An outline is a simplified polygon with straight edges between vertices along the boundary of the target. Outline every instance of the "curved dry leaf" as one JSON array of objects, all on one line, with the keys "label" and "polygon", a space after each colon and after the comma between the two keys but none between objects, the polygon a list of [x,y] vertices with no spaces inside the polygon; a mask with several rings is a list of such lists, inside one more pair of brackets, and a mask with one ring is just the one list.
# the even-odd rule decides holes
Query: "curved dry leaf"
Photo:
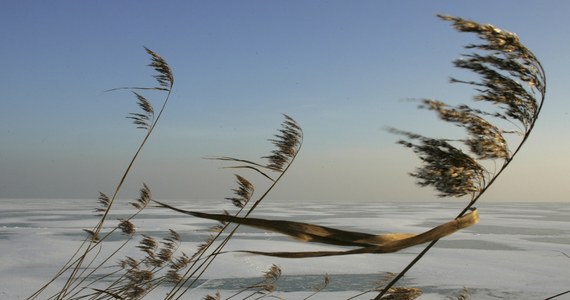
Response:
[{"label": "curved dry leaf", "polygon": [[417,235],[408,233],[398,234],[388,234],[390,241],[378,245],[374,245],[347,251],[320,251],[298,252],[271,252],[249,251],[235,251],[254,254],[285,258],[297,258],[320,257],[359,254],[376,254],[396,252],[413,246],[437,240],[454,233],[459,230],[469,227],[478,223],[479,219],[478,211],[476,209],[462,217],[440,225],[432,229]]},{"label": "curved dry leaf", "polygon": [[413,246],[442,238],[459,230],[476,224],[479,220],[478,210],[475,210],[458,219],[443,224],[421,234],[403,233],[393,233],[377,235],[367,233],[343,230],[306,223],[281,220],[271,220],[255,218],[245,218],[222,214],[212,214],[178,209],[167,204],[156,201],[155,202],[162,206],[179,212],[197,217],[225,222],[231,222],[287,235],[306,242],[314,242],[334,245],[360,247],[359,249],[344,251],[293,252],[274,252],[240,251],[257,254],[272,256],[294,258],[327,256],[366,253],[384,253],[395,252]]}]

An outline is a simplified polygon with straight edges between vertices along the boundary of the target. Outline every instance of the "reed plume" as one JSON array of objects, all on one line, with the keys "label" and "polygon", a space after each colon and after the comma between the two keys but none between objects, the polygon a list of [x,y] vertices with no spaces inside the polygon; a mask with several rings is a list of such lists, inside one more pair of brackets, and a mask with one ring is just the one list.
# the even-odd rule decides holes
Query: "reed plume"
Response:
[{"label": "reed plume", "polygon": [[224,199],[231,201],[233,205],[239,208],[244,208],[249,201],[253,195],[255,189],[254,188],[253,184],[243,177],[235,173],[236,179],[237,184],[238,182],[238,188],[234,189],[233,190],[235,197],[229,197]]},{"label": "reed plume", "polygon": [[[98,201],[101,206],[94,211],[100,216],[97,225],[93,228],[84,230],[89,235],[69,260],[49,281],[27,299],[37,299],[50,286],[54,285],[57,279],[65,276],[65,284],[49,299],[72,299],[87,289],[84,285],[91,275],[111,258],[106,258],[98,265],[96,261],[105,241],[115,230],[119,230],[131,236],[135,233],[135,228],[130,220],[146,207],[150,199],[150,189],[145,184],[141,190],[141,196],[133,204],[139,211],[128,219],[120,220],[118,225],[108,233],[102,235],[102,230],[107,221],[109,215],[127,177],[130,173],[131,169],[157,124],[168,102],[174,83],[174,78],[171,68],[161,56],[149,49],[144,49],[151,58],[150,66],[155,70],[156,74],[152,76],[156,79],[158,85],[154,87],[125,87],[113,89],[108,91],[123,90],[131,90],[136,97],[138,106],[142,113],[131,113],[126,117],[131,119],[136,126],[146,130],[146,134],[135,152],[111,196],[100,193]],[[166,93],[164,100],[157,115],[151,102],[135,90],[152,90],[161,91]],[[126,245],[128,240],[113,252],[112,257],[119,250]],[[109,296],[113,295],[111,291],[99,292]],[[98,282],[95,278],[91,283]],[[94,264],[98,267],[92,269]]]},{"label": "reed plume", "polygon": [[[233,216],[243,215],[246,219],[266,197],[277,184],[287,171],[300,151],[302,145],[303,133],[300,125],[291,117],[284,115],[284,119],[278,132],[270,141],[275,147],[268,156],[260,157],[267,162],[257,162],[250,160],[226,156],[220,156],[208,157],[208,159],[221,161],[233,164],[225,168],[253,170],[271,183],[268,188],[248,207],[247,206],[253,196],[255,190],[251,182],[241,175],[235,174],[238,187],[232,190],[235,196],[226,198],[239,209]],[[233,236],[239,227],[239,223],[226,222],[220,219],[221,224],[215,227],[217,232],[200,244],[196,252],[191,258],[192,262],[184,274],[179,274],[181,278],[164,299],[180,299],[197,281],[205,271],[213,262]],[[181,210],[159,200],[151,199],[160,206],[177,211]],[[228,231],[227,236],[221,239],[221,233]],[[219,244],[212,249],[215,242],[220,239]],[[227,228],[232,224],[237,225],[231,229]],[[221,215],[230,215],[226,213]]]},{"label": "reed plume", "polygon": [[[546,76],[540,61],[520,40],[515,34],[490,25],[445,15],[438,15],[442,20],[451,22],[455,30],[476,34],[482,42],[477,44],[470,44],[464,47],[476,52],[465,54],[454,62],[455,67],[470,71],[480,76],[480,81],[467,81],[451,78],[450,83],[461,83],[474,87],[478,94],[473,98],[477,102],[485,102],[492,105],[497,111],[487,111],[470,107],[464,104],[454,107],[440,101],[425,99],[422,107],[437,112],[440,119],[447,122],[453,123],[466,129],[468,137],[460,141],[467,146],[467,153],[443,140],[393,130],[409,139],[398,142],[405,146],[412,148],[422,161],[422,165],[411,175],[417,178],[419,186],[432,186],[444,197],[470,195],[470,201],[458,215],[457,219],[463,217],[475,204],[508,166],[525,143],[535,125],[544,102],[546,90]],[[394,278],[375,299],[382,299],[396,282],[409,270],[438,242],[436,238]],[[522,137],[513,151],[509,147],[503,134],[515,134]],[[483,166],[484,159],[500,163],[500,169],[494,174],[487,172]],[[490,119],[503,120],[514,125],[514,128],[505,129],[491,123]],[[442,146],[449,155],[440,155],[439,151]],[[409,140],[420,140],[418,145]],[[435,149],[431,144],[439,145]]]}]

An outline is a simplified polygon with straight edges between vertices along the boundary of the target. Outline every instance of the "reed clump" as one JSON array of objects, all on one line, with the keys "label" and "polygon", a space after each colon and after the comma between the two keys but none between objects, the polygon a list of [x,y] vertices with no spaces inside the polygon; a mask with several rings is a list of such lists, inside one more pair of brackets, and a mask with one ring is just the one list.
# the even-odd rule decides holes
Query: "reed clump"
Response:
[{"label": "reed clump", "polygon": [[[467,104],[453,105],[434,99],[418,99],[420,108],[435,112],[439,119],[465,129],[466,136],[460,139],[434,138],[407,131],[391,128],[391,132],[401,137],[398,143],[414,152],[421,159],[421,165],[410,174],[420,186],[433,188],[439,197],[468,198],[465,208],[453,219],[422,233],[396,233],[376,234],[342,230],[313,224],[283,220],[252,218],[251,214],[270,193],[291,167],[301,149],[303,141],[303,129],[292,117],[285,115],[277,134],[269,140],[275,148],[268,154],[256,160],[224,156],[207,157],[227,164],[226,168],[237,171],[249,170],[268,184],[259,192],[245,175],[235,174],[237,187],[231,190],[233,195],[224,198],[235,206],[235,212],[209,213],[181,209],[154,198],[148,185],[143,183],[138,199],[130,203],[135,211],[128,217],[110,222],[111,213],[126,178],[162,115],[174,86],[174,75],[169,65],[160,55],[146,48],[157,85],[153,87],[126,87],[112,90],[130,90],[135,97],[140,112],[127,115],[137,128],[145,131],[145,135],[112,194],[100,193],[95,211],[99,218],[97,225],[85,230],[88,235],[76,252],[53,278],[27,299],[142,299],[159,287],[167,288],[163,299],[181,299],[196,286],[204,273],[219,256],[228,253],[224,248],[242,224],[290,236],[303,241],[345,246],[351,249],[338,251],[266,252],[253,249],[237,251],[253,254],[286,258],[300,258],[345,255],[388,253],[427,243],[427,247],[402,271],[387,278],[375,289],[364,291],[353,298],[371,293],[375,293],[375,299],[415,299],[423,293],[419,288],[395,286],[408,270],[427,253],[438,240],[479,222],[479,215],[474,205],[509,165],[526,141],[534,126],[543,105],[546,88],[546,77],[540,62],[516,35],[493,26],[455,17],[440,15],[439,19],[450,22],[457,31],[475,34],[481,42],[465,46],[471,52],[454,61],[455,66],[479,76],[480,81],[469,81],[453,78],[449,82],[472,86],[478,93],[474,98],[475,104],[485,103],[486,109]],[[190,254],[179,251],[183,240],[178,232],[171,230],[161,239],[136,231],[136,219],[150,204],[189,216],[213,220],[218,223],[211,228],[211,235]],[[246,286],[232,295],[224,296],[217,292],[203,299],[261,298],[273,297],[283,270],[273,263],[264,274],[260,282]],[[115,231],[124,234],[124,241],[115,249],[107,250],[108,256],[100,257],[106,241]],[[143,95],[148,89],[163,93],[164,97],[157,114],[152,101]],[[326,274],[309,298],[323,290],[331,283],[331,277]],[[117,260],[116,256],[127,246],[137,250],[138,256],[127,256]],[[59,284],[54,294],[46,296],[47,288]],[[469,292],[466,288],[457,299],[469,299]],[[492,162],[498,168],[493,171],[486,169],[487,162]],[[509,144],[516,137],[514,146]],[[504,123],[512,125],[505,129]]]}]

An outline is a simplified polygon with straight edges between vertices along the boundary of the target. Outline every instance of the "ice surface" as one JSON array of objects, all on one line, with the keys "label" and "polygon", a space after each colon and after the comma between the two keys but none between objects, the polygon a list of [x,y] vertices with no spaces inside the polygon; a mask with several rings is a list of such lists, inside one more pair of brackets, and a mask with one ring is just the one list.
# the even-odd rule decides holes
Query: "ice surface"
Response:
[{"label": "ice surface", "polygon": [[[481,222],[473,227],[465,229],[439,242],[404,278],[400,284],[422,288],[424,295],[419,299],[442,299],[457,296],[465,286],[470,290],[473,299],[543,299],[570,289],[570,209],[566,203],[509,203],[495,204],[483,203],[480,208]],[[93,216],[94,200],[21,200],[0,199],[0,299],[24,299],[53,275],[80,244],[84,235],[81,229],[93,227],[97,219]],[[187,299],[199,299],[218,290],[226,297],[243,286],[259,280],[262,273],[272,264],[280,265],[284,275],[278,282],[279,291],[275,295],[288,299],[303,299],[312,293],[312,287],[322,282],[324,273],[331,275],[331,284],[312,299],[345,299],[371,288],[389,272],[399,272],[423,247],[419,246],[398,253],[303,259],[283,259],[235,253],[221,255],[206,273],[200,286],[187,295]],[[293,220],[352,230],[374,233],[399,232],[421,232],[453,218],[461,209],[461,203],[327,203],[265,203],[254,213],[254,217]],[[161,238],[170,227],[183,235],[183,249],[191,254],[194,248],[210,234],[206,229],[216,223],[156,208],[149,208],[134,222],[140,232]],[[295,251],[348,249],[341,247],[304,243],[280,235],[242,226],[232,241],[227,245],[226,250]],[[219,212],[230,207],[223,204],[214,205],[210,202],[198,202],[191,205],[191,209],[212,212]],[[126,216],[133,211],[124,204],[111,219],[117,219]],[[111,243],[120,243],[122,238],[118,236],[111,239]],[[129,249],[121,254],[130,255],[138,250]],[[369,299],[375,294],[367,294],[356,299]],[[157,291],[151,299],[160,299],[161,291]],[[569,294],[556,299],[570,299]]]}]

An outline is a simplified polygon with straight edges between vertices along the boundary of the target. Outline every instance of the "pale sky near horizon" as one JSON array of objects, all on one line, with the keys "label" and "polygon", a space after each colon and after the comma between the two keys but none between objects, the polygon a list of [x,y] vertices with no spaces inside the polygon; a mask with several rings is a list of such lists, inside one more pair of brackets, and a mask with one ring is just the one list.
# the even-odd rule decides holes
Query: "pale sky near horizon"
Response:
[{"label": "pale sky near horizon", "polygon": [[[541,59],[548,77],[546,104],[530,139],[513,163],[481,201],[569,201],[570,107],[567,88],[570,84],[570,1],[484,1],[40,1],[3,1],[0,10],[0,53],[4,59],[0,77],[2,117],[0,121],[0,198],[97,198],[99,191],[111,194],[143,135],[125,116],[136,111],[135,99],[126,91],[103,92],[116,87],[154,85],[143,45],[161,54],[173,68],[176,81],[171,101],[120,197],[136,198],[138,187],[145,181],[158,199],[210,199],[221,202],[235,188],[232,170],[222,169],[223,164],[202,158],[216,154],[254,160],[273,149],[267,139],[277,132],[284,112],[300,122],[306,137],[299,158],[268,201],[307,200],[334,201],[427,201],[437,199],[432,188],[418,188],[407,174],[420,164],[412,152],[395,144],[398,138],[383,130],[390,126],[443,138],[452,126],[439,121],[434,114],[416,109],[407,99],[434,98],[456,103],[469,103],[474,92],[469,86],[449,85],[448,77],[467,75],[453,68],[451,62],[467,51],[461,47],[474,39],[470,34],[459,33],[434,15],[443,13],[492,24],[515,33]],[[256,174],[243,172],[244,176],[253,179]]]}]

